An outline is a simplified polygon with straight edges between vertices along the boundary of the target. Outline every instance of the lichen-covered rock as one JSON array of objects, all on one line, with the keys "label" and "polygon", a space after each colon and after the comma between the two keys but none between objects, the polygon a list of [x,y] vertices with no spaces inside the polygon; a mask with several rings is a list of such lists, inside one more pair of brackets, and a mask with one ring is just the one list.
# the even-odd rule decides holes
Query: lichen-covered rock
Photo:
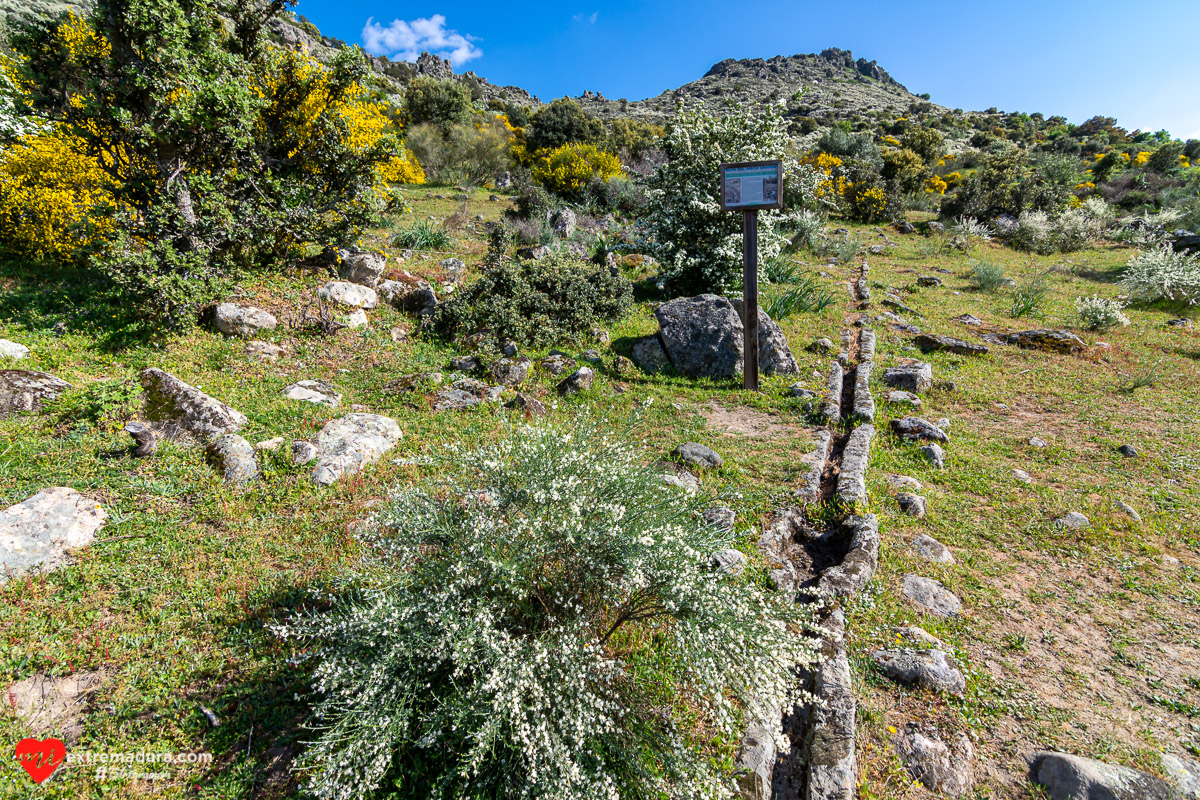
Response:
[{"label": "lichen-covered rock", "polygon": [[967,797],[974,789],[973,765],[975,753],[969,738],[962,732],[951,738],[950,746],[935,736],[928,736],[920,730],[917,725],[911,723],[894,737],[893,744],[911,776],[931,791],[953,798]]},{"label": "lichen-covered rock", "polygon": [[931,561],[943,564],[954,564],[955,560],[952,553],[944,544],[925,534],[920,534],[913,540],[912,547],[917,554]]},{"label": "lichen-covered rock", "polygon": [[961,601],[939,581],[911,574],[903,576],[901,584],[901,591],[921,613],[948,618],[957,617],[961,609]]},{"label": "lichen-covered rock", "polygon": [[385,416],[361,413],[353,413],[327,423],[317,437],[318,456],[311,476],[314,482],[321,485],[330,485],[346,474],[356,474],[366,466],[376,461],[399,441],[402,435],[399,427],[395,421]]},{"label": "lichen-covered rock", "polygon": [[14,413],[35,411],[48,401],[53,400],[72,385],[48,373],[29,370],[0,369],[0,419]]},{"label": "lichen-covered rock", "polygon": [[524,412],[527,418],[538,418],[545,417],[547,412],[543,403],[538,399],[523,393],[518,393],[513,402],[513,407]]},{"label": "lichen-covered rock", "polygon": [[419,314],[423,316],[433,313],[438,303],[437,294],[429,283],[406,272],[401,275],[399,280],[380,280],[375,288],[378,294],[387,304],[400,311]]},{"label": "lichen-covered rock", "polygon": [[923,518],[927,512],[927,506],[926,499],[920,495],[909,493],[898,493],[896,497],[897,504],[901,512],[906,515],[918,518]]},{"label": "lichen-covered rock", "polygon": [[558,384],[557,389],[560,395],[571,395],[580,393],[591,389],[594,383],[595,373],[590,367],[584,366],[577,370]]},{"label": "lichen-covered rock", "polygon": [[633,345],[631,351],[632,361],[645,372],[653,374],[660,372],[669,367],[670,363],[657,335],[650,335],[637,340]]},{"label": "lichen-covered rock", "polygon": [[1083,349],[1087,346],[1078,336],[1068,331],[1053,329],[1036,329],[1010,333],[998,333],[988,334],[983,337],[986,341],[994,343],[1015,345],[1025,349],[1036,349],[1064,353],[1072,353]]},{"label": "lichen-covered rock", "polygon": [[527,357],[505,357],[494,362],[491,367],[491,373],[492,379],[495,383],[510,387],[520,386],[526,379],[532,365],[532,360]]},{"label": "lichen-covered rock", "polygon": [[871,658],[888,678],[905,685],[919,686],[934,692],[961,695],[966,687],[965,677],[952,658],[940,649],[915,649],[903,648],[878,650],[871,652]]},{"label": "lichen-covered rock", "polygon": [[448,283],[458,283],[466,276],[466,265],[461,259],[455,258],[447,258],[439,261],[439,266],[442,270]]},{"label": "lichen-covered rock", "polygon": [[1091,759],[1052,751],[1039,751],[1030,758],[1030,776],[1033,782],[1044,788],[1050,800],[1183,800],[1182,792],[1161,779],[1136,770]]},{"label": "lichen-covered rock", "polygon": [[[758,311],[759,369],[763,375],[790,374],[798,373],[799,369],[780,326],[760,307]],[[732,303],[741,320],[745,318],[742,298],[735,298]]]},{"label": "lichen-covered rock", "polygon": [[918,448],[918,452],[936,469],[945,469],[944,450],[936,443],[931,443]]},{"label": "lichen-covered rock", "polygon": [[6,339],[0,339],[0,359],[22,360],[26,358],[30,352],[28,347]]},{"label": "lichen-covered rock", "polygon": [[381,252],[343,249],[338,251],[339,255],[338,273],[341,278],[352,283],[372,288],[376,287],[379,282],[386,267],[386,258]]},{"label": "lichen-covered rock", "polygon": [[891,420],[890,427],[896,435],[907,441],[919,441],[917,440],[944,442],[948,441],[948,437],[940,427],[924,419],[910,416]]},{"label": "lichen-covered rock", "polygon": [[333,385],[323,380],[303,380],[289,385],[282,390],[281,395],[286,398],[336,408],[340,405],[341,394],[337,392]]},{"label": "lichen-covered rock", "polygon": [[244,484],[257,480],[259,474],[254,447],[242,437],[236,434],[224,434],[211,441],[207,447],[209,457],[222,474],[225,483]]},{"label": "lichen-covered rock", "polygon": [[933,379],[932,366],[924,362],[887,368],[882,378],[883,382],[890,387],[910,392],[916,394],[921,394],[927,391],[932,387]]},{"label": "lichen-covered rock", "polygon": [[538,362],[539,368],[548,372],[555,377],[576,369],[578,365],[574,359],[568,356],[559,354],[555,354],[547,357]]},{"label": "lichen-covered rock", "polygon": [[378,302],[378,296],[373,288],[346,281],[333,281],[317,289],[319,298],[325,302],[349,309],[358,309],[369,310],[375,308]]},{"label": "lichen-covered rock", "polygon": [[577,221],[575,213],[569,208],[564,207],[559,209],[554,209],[547,212],[547,223],[553,232],[562,239],[570,238],[575,232]]},{"label": "lichen-covered rock", "polygon": [[733,304],[726,298],[711,294],[704,294],[691,298],[680,298],[661,305],[654,313],[661,327],[659,337],[666,355],[679,373],[691,378],[712,377],[733,377],[741,373],[743,362],[743,333],[741,319]]},{"label": "lichen-covered rock", "polygon": [[147,368],[140,375],[140,381],[145,393],[145,416],[147,420],[157,423],[168,437],[190,435],[202,441],[207,441],[223,434],[237,432],[247,421],[246,417],[236,410],[167,372],[157,368]]},{"label": "lichen-covered rock", "polygon": [[717,468],[723,465],[723,458],[715,451],[703,445],[691,441],[678,446],[671,454],[673,458],[690,467],[708,468]]},{"label": "lichen-covered rock", "polygon": [[959,339],[943,335],[923,333],[915,337],[914,341],[923,351],[948,352],[963,355],[985,355],[990,351],[986,346],[972,343]]},{"label": "lichen-covered rock", "polygon": [[301,440],[297,440],[292,443],[291,449],[292,463],[298,466],[310,463],[318,457],[318,448],[311,442]]},{"label": "lichen-covered rock", "polygon": [[65,562],[66,550],[82,547],[92,542],[96,532],[107,520],[107,513],[95,502],[71,488],[53,487],[44,490],[23,501],[0,512],[0,584],[9,572],[20,576],[37,567],[46,572]]},{"label": "lichen-covered rock", "polygon": [[248,339],[264,331],[276,330],[278,320],[268,312],[253,306],[225,302],[217,305],[213,319],[215,328],[225,335]]},{"label": "lichen-covered rock", "polygon": [[455,381],[449,386],[436,392],[433,397],[432,405],[433,411],[462,411],[487,403],[499,401],[504,390],[504,386],[492,386],[477,380],[466,378]]}]

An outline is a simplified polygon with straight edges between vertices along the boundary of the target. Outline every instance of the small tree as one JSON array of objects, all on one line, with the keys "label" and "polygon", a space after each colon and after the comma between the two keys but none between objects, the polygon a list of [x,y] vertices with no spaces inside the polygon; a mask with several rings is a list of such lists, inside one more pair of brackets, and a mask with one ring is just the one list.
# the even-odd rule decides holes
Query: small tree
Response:
[{"label": "small tree", "polygon": [[573,99],[565,97],[555,100],[532,115],[526,131],[526,148],[530,156],[534,156],[538,151],[557,148],[570,143],[592,143],[599,142],[604,138],[605,132],[603,124],[589,114]]},{"label": "small tree", "polygon": [[448,133],[452,127],[469,119],[472,111],[472,98],[469,89],[461,83],[451,80],[440,80],[425,76],[419,76],[410,81],[405,90],[402,108],[406,124],[412,126],[430,122],[439,127],[443,133]]}]

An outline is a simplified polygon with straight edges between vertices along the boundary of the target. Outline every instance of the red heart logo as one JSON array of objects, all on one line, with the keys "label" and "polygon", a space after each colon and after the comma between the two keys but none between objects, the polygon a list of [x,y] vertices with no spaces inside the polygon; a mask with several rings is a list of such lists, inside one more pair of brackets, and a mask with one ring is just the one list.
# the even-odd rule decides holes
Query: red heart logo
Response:
[{"label": "red heart logo", "polygon": [[48,778],[65,760],[66,751],[64,741],[52,737],[41,741],[31,738],[24,738],[16,745],[15,756],[20,764],[30,776],[36,784],[40,784]]}]

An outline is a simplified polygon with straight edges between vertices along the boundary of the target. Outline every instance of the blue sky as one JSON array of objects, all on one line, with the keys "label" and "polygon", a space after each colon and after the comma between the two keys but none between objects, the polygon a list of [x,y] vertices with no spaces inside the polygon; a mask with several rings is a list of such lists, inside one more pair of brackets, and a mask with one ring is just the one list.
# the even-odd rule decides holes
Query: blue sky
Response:
[{"label": "blue sky", "polygon": [[877,62],[914,93],[930,92],[935,103],[969,110],[998,109],[1063,115],[1076,124],[1096,114],[1115,117],[1127,129],[1167,129],[1176,137],[1200,139],[1200,1],[1166,0],[1151,4],[1011,0],[1007,3],[947,2],[719,2],[712,0],[601,3],[594,0],[507,3],[442,0],[394,4],[380,0],[301,0],[296,9],[328,34],[388,56],[404,57],[427,48],[453,57],[457,71],[473,70],[493,83],[519,85],[545,100],[592,90],[611,98],[641,99],[699,78],[717,60],[817,52],[832,45]]}]

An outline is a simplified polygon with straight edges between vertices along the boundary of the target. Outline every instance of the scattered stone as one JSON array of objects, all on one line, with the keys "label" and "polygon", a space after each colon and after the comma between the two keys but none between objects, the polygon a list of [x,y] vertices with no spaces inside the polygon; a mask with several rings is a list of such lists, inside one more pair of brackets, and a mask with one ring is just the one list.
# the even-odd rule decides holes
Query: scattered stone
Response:
[{"label": "scattered stone", "polygon": [[13,360],[22,360],[26,358],[30,352],[29,348],[6,339],[0,339],[0,358],[5,358]]},{"label": "scattered stone", "polygon": [[343,321],[346,326],[351,329],[357,329],[369,327],[369,319],[363,309],[356,309],[343,317]]},{"label": "scattered stone", "polygon": [[1036,448],[1041,449],[1048,447],[1048,444],[1044,440],[1039,437],[1034,436],[1036,437],[1032,437],[1028,440],[1028,444],[1032,447]]},{"label": "scattered stone", "polygon": [[518,393],[513,403],[514,408],[524,411],[526,416],[530,418],[538,418],[546,416],[547,411],[543,403],[535,398],[523,393]]},{"label": "scattered stone", "polygon": [[578,356],[577,361],[580,361],[595,365],[599,365],[602,363],[602,359],[597,350],[590,349],[585,351]]},{"label": "scattered stone", "polygon": [[788,389],[788,396],[806,400],[811,400],[815,399],[820,395],[816,392],[804,387],[800,382],[792,385]]},{"label": "scattered stone", "polygon": [[244,348],[244,352],[248,355],[257,359],[262,362],[275,362],[279,357],[287,352],[285,348],[281,346],[266,342],[257,340],[248,341]]},{"label": "scattered stone", "polygon": [[916,536],[912,544],[913,550],[919,555],[931,561],[943,564],[954,564],[955,560],[952,553],[944,544],[925,534]]},{"label": "scattered stone", "polygon": [[310,442],[301,440],[297,440],[292,443],[291,449],[292,461],[293,465],[299,466],[307,464],[311,462],[317,458],[319,452],[317,446]]},{"label": "scattered stone", "polygon": [[532,366],[532,360],[526,357],[517,358],[505,357],[498,360],[492,364],[490,373],[493,381],[498,384],[510,387],[517,387],[525,381]]},{"label": "scattered stone", "polygon": [[702,517],[707,524],[717,528],[726,533],[732,533],[734,530],[736,515],[732,509],[722,506],[714,506],[704,511]]},{"label": "scattered stone", "polygon": [[873,650],[870,657],[888,678],[904,685],[919,686],[930,691],[961,696],[966,686],[965,678],[952,657],[938,649],[904,649]]},{"label": "scattered stone", "polygon": [[97,503],[71,488],[53,487],[44,490],[0,512],[0,584],[7,580],[6,573],[24,574],[35,568],[47,572],[61,565],[66,559],[66,551],[88,545],[94,540],[96,531],[104,524],[108,515]]},{"label": "scattered stone", "polygon": [[1139,455],[1138,451],[1132,446],[1128,444],[1123,444],[1118,449],[1118,453],[1127,458],[1134,458]]},{"label": "scattered stone", "polygon": [[1034,482],[1032,476],[1026,471],[1019,469],[1012,469],[1012,476],[1022,483],[1031,484]]},{"label": "scattered stone", "polygon": [[273,452],[278,450],[282,445],[285,437],[279,436],[259,442],[254,445],[255,452]]},{"label": "scattered stone", "polygon": [[887,394],[885,398],[889,403],[903,405],[907,405],[914,409],[920,408],[922,404],[921,400],[917,395],[907,391],[900,390],[895,390]]},{"label": "scattered stone", "polygon": [[466,266],[464,262],[457,258],[447,258],[439,261],[439,266],[445,275],[448,283],[458,283],[465,277],[466,271]]},{"label": "scattered stone", "polygon": [[744,572],[746,561],[746,556],[736,549],[728,548],[716,552],[712,555],[710,563],[713,569],[721,573],[739,576]]},{"label": "scattered stone", "polygon": [[1083,530],[1089,528],[1091,523],[1087,516],[1077,511],[1072,511],[1055,520],[1055,527],[1076,530]]},{"label": "scattered stone", "polygon": [[961,355],[983,355],[989,352],[986,346],[974,344],[955,338],[934,334],[919,334],[914,340],[918,347],[925,351],[949,352]]},{"label": "scattered stone", "polygon": [[349,309],[369,310],[375,308],[378,302],[378,295],[374,289],[346,281],[333,281],[323,286],[318,289],[318,296],[322,301],[340,306]]},{"label": "scattered stone", "polygon": [[434,394],[432,407],[435,412],[450,411],[461,411],[476,407],[488,402],[495,402],[499,400],[504,390],[503,386],[489,386],[483,382],[471,379],[461,379]]},{"label": "scattered stone", "polygon": [[134,456],[139,457],[146,457],[152,455],[156,448],[156,442],[153,430],[139,421],[131,421],[124,426],[123,430],[132,437],[135,443]]},{"label": "scattered stone", "polygon": [[960,733],[953,737],[951,747],[937,737],[925,736],[915,723],[911,723],[894,737],[893,744],[911,776],[931,791],[940,793],[952,798],[965,797],[972,793],[974,786],[973,764],[975,752],[968,736]]},{"label": "scattered stone", "polygon": [[967,326],[975,327],[984,325],[984,321],[969,313],[967,313],[956,317],[952,320]]},{"label": "scattered stone", "polygon": [[338,253],[339,257],[338,273],[340,277],[349,282],[372,288],[377,286],[386,267],[386,258],[382,253],[355,249],[353,250],[340,249]]},{"label": "scattered stone", "polygon": [[556,355],[551,355],[538,362],[538,366],[552,375],[556,377],[565,373],[576,369],[578,365],[574,359],[564,354],[558,354]]},{"label": "scattered stone", "polygon": [[448,364],[448,369],[453,372],[473,373],[478,371],[481,367],[481,363],[477,357],[472,355],[463,355],[452,357]]},{"label": "scattered stone", "polygon": [[923,316],[917,310],[903,303],[900,299],[893,296],[885,296],[880,303],[884,306],[895,309],[901,313],[917,317]]},{"label": "scattered stone", "polygon": [[1139,513],[1134,508],[1123,501],[1118,499],[1114,503],[1117,508],[1128,516],[1134,521],[1140,523],[1142,519]]},{"label": "scattered stone", "polygon": [[909,493],[900,493],[896,495],[897,504],[900,510],[904,515],[920,518],[925,517],[927,512],[927,504],[926,500],[923,496]]},{"label": "scattered stone", "polygon": [[282,390],[281,395],[289,399],[327,406],[331,408],[336,408],[340,405],[341,396],[330,383],[323,380],[303,380],[289,385]]},{"label": "scattered stone", "polygon": [[1181,793],[1160,778],[1132,769],[1078,756],[1049,751],[1039,751],[1030,758],[1030,776],[1033,782],[1045,788],[1049,800],[1179,800]]},{"label": "scattered stone", "polygon": [[208,444],[207,452],[214,465],[222,472],[225,483],[244,484],[255,481],[259,476],[254,448],[241,436],[232,433],[222,435],[214,439]]},{"label": "scattered stone", "polygon": [[1025,349],[1036,349],[1070,354],[1086,347],[1085,343],[1077,336],[1069,331],[1049,329],[1036,329],[1004,334],[1000,333],[987,334],[982,338],[990,343],[1015,345]]},{"label": "scattered stone", "polygon": [[27,370],[6,369],[0,371],[0,420],[12,413],[37,411],[45,402],[55,400],[62,392],[71,387],[69,383],[47,373]]},{"label": "scattered stone", "polygon": [[882,255],[886,249],[885,245],[880,245],[873,245],[868,248],[869,254],[874,255]]},{"label": "scattered stone", "polygon": [[898,475],[888,475],[886,481],[895,489],[910,489],[914,491],[920,491],[923,485],[916,479],[908,476]]},{"label": "scattered stone", "polygon": [[920,276],[917,280],[917,285],[923,287],[940,287],[944,285],[942,279],[935,276]]},{"label": "scattered stone", "polygon": [[930,232],[941,234],[945,232],[945,226],[941,222],[935,221],[929,221],[926,226]]},{"label": "scattered stone", "polygon": [[920,440],[942,442],[948,442],[948,436],[940,427],[922,418],[912,416],[890,420],[890,427],[895,434],[906,441],[916,441]]},{"label": "scattered stone", "polygon": [[1184,318],[1170,319],[1166,324],[1167,326],[1187,328],[1191,328],[1194,327],[1194,323],[1190,319]]},{"label": "scattered stone", "polygon": [[160,425],[163,432],[170,438],[182,435],[190,435],[201,441],[207,441],[223,434],[237,432],[247,421],[246,417],[231,407],[204,393],[199,389],[160,369],[148,368],[141,372],[140,381],[146,395],[145,414],[147,419]]},{"label": "scattered stone", "polygon": [[671,454],[673,458],[689,467],[707,469],[718,468],[723,465],[723,458],[715,451],[703,445],[691,441],[678,446]]},{"label": "scattered stone", "polygon": [[536,245],[538,246],[518,248],[516,252],[516,258],[526,260],[540,260],[548,256],[551,252],[550,248],[544,245]]},{"label": "scattered stone", "polygon": [[278,320],[269,313],[253,306],[225,302],[217,305],[214,317],[214,325],[218,331],[226,335],[248,339],[264,331],[276,330]]},{"label": "scattered stone", "polygon": [[592,388],[595,376],[594,370],[584,365],[558,384],[557,389],[560,395],[574,395]]},{"label": "scattered stone", "polygon": [[920,613],[947,618],[957,617],[961,609],[961,601],[939,581],[907,573],[903,578],[901,584],[901,591],[917,608]]},{"label": "scattered stone", "polygon": [[564,239],[568,239],[574,234],[577,222],[575,213],[570,209],[565,207],[558,209],[547,211],[547,223],[556,235]]},{"label": "scattered stone", "polygon": [[433,313],[439,301],[436,293],[428,282],[406,272],[401,275],[399,280],[383,280],[378,283],[376,288],[379,296],[389,305],[399,311],[426,316]]},{"label": "scattered stone", "polygon": [[915,226],[911,223],[907,221],[902,221],[896,225],[897,229],[900,233],[911,234],[915,232],[916,230]]},{"label": "scattered stone", "polygon": [[939,639],[918,626],[898,626],[895,630],[899,640],[919,645],[918,649],[935,649],[949,652],[948,646]]},{"label": "scattered stone", "polygon": [[934,443],[922,446],[918,450],[922,456],[936,469],[945,469],[944,452],[939,444]]},{"label": "scattered stone", "polygon": [[821,354],[826,354],[833,353],[836,349],[835,344],[828,338],[823,337],[816,340],[806,348],[810,352]]},{"label": "scattered stone", "polygon": [[912,364],[893,367],[886,369],[882,378],[883,382],[888,386],[921,395],[932,387],[933,379],[932,366],[924,362],[917,362]]},{"label": "scattered stone", "polygon": [[371,414],[353,413],[327,423],[319,434],[317,440],[318,456],[311,476],[318,485],[330,485],[346,474],[357,474],[365,466],[375,462],[398,442],[402,434],[396,422],[388,417]]},{"label": "scattered stone", "polygon": [[669,461],[658,461],[654,466],[661,473],[661,477],[664,483],[683,489],[689,493],[695,492],[699,487],[699,479],[695,474],[681,464]]}]

